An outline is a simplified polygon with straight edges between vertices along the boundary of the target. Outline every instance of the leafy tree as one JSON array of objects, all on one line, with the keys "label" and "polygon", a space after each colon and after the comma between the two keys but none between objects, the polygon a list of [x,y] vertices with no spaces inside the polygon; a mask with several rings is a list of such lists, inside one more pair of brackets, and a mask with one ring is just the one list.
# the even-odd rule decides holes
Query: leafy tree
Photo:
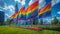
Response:
[{"label": "leafy tree", "polygon": [[41,18],[40,23],[41,24],[43,24],[43,20]]},{"label": "leafy tree", "polygon": [[0,22],[0,25],[6,25],[6,23],[4,22]]},{"label": "leafy tree", "polygon": [[60,22],[59,23],[60,25]]},{"label": "leafy tree", "polygon": [[59,22],[57,18],[55,16],[53,20],[52,19],[52,24],[58,24]]},{"label": "leafy tree", "polygon": [[9,24],[11,24],[11,19],[9,17],[7,20],[7,24],[11,25]]},{"label": "leafy tree", "polygon": [[34,25],[37,25],[38,23],[38,19],[34,19],[33,22]]},{"label": "leafy tree", "polygon": [[34,19],[33,21],[33,25],[37,24],[36,23]]}]

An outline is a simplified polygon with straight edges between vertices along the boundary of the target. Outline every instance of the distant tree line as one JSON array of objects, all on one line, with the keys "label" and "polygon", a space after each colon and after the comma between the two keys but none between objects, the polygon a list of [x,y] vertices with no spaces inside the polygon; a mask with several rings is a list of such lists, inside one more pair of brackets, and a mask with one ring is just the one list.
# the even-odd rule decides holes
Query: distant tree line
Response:
[{"label": "distant tree line", "polygon": [[[51,24],[60,24],[59,19],[58,21],[57,17],[54,17],[52,21],[51,19]],[[40,23],[41,24],[43,24],[43,20],[41,18]]]}]

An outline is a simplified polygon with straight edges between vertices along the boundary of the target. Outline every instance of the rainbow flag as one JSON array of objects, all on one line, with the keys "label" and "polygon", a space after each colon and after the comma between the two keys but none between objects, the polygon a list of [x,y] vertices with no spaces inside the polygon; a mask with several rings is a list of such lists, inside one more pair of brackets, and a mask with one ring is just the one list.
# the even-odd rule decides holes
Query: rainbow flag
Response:
[{"label": "rainbow flag", "polygon": [[24,18],[25,14],[25,7],[22,7],[20,10],[18,16],[19,14],[18,20],[22,20],[20,19]]},{"label": "rainbow flag", "polygon": [[10,17],[13,23],[14,22],[15,22],[18,15],[18,12],[16,12]]},{"label": "rainbow flag", "polygon": [[38,13],[39,17],[39,18],[43,18],[49,16],[51,16],[51,2],[47,4],[47,5],[40,9]]},{"label": "rainbow flag", "polygon": [[[18,20],[22,20],[20,19],[24,18],[25,14],[25,7],[22,7],[19,12],[14,13],[10,18],[12,18],[12,22],[17,22],[17,21]],[[18,19],[17,20],[16,19],[18,15]]]},{"label": "rainbow flag", "polygon": [[26,11],[26,18],[27,20],[31,18],[35,18],[33,17],[37,16],[38,12],[38,0],[36,1],[29,6]]},{"label": "rainbow flag", "polygon": [[16,18],[18,14],[18,12],[16,12],[9,18]]}]

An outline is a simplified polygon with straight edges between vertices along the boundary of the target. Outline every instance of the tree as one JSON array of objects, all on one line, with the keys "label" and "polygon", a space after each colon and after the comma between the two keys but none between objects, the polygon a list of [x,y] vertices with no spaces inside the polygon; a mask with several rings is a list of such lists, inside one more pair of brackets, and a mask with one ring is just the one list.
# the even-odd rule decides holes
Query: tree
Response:
[{"label": "tree", "polygon": [[40,23],[41,24],[43,24],[43,20],[41,18]]},{"label": "tree", "polygon": [[55,16],[53,20],[52,19],[52,24],[58,24],[59,22],[57,18]]},{"label": "tree", "polygon": [[37,24],[36,23],[34,19],[33,21],[33,25]]},{"label": "tree", "polygon": [[37,25],[38,23],[38,19],[36,18],[34,19],[33,20],[33,25]]},{"label": "tree", "polygon": [[9,17],[7,20],[7,24],[11,25],[9,24],[11,24],[11,19]]},{"label": "tree", "polygon": [[6,25],[5,21],[0,21],[0,25]]},{"label": "tree", "polygon": [[58,23],[59,25],[60,23],[60,22]]}]

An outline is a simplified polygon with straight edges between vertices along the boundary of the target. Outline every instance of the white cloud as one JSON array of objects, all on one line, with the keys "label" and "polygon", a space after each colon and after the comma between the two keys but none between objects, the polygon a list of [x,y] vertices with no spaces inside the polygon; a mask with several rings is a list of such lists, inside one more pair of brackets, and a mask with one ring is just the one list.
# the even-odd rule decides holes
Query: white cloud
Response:
[{"label": "white cloud", "polygon": [[21,4],[22,6],[25,5],[25,0],[15,0],[15,2],[17,2]]},{"label": "white cloud", "polygon": [[46,0],[40,0],[39,3],[43,2],[44,1]]},{"label": "white cloud", "polygon": [[10,15],[6,14],[5,15],[5,16],[10,17]]},{"label": "white cloud", "polygon": [[52,0],[52,6],[53,6],[58,3],[60,3],[60,0]]},{"label": "white cloud", "polygon": [[36,0],[30,0],[29,3],[30,6],[33,2],[38,1]]},{"label": "white cloud", "polygon": [[40,0],[39,3],[39,9],[40,9],[44,6],[45,6],[46,3],[45,0]]},{"label": "white cloud", "polygon": [[25,5],[25,0],[22,0],[21,4],[23,5],[21,6]]},{"label": "white cloud", "polygon": [[12,13],[13,11],[14,13],[15,9],[13,5],[9,5],[11,6],[8,6],[8,10],[9,8]]},{"label": "white cloud", "polygon": [[60,14],[60,11],[58,11],[57,14]]},{"label": "white cloud", "polygon": [[3,9],[7,10],[8,8],[6,2]]},{"label": "white cloud", "polygon": [[10,10],[12,14],[13,13],[15,12],[15,7],[12,5],[7,6],[6,3],[3,9],[6,10]]},{"label": "white cloud", "polygon": [[33,2],[33,0],[30,0],[29,4],[30,6]]},{"label": "white cloud", "polygon": [[55,19],[53,18],[53,16],[51,20]]},{"label": "white cloud", "polygon": [[22,1],[18,0],[14,0],[15,2],[19,2],[20,3]]}]

